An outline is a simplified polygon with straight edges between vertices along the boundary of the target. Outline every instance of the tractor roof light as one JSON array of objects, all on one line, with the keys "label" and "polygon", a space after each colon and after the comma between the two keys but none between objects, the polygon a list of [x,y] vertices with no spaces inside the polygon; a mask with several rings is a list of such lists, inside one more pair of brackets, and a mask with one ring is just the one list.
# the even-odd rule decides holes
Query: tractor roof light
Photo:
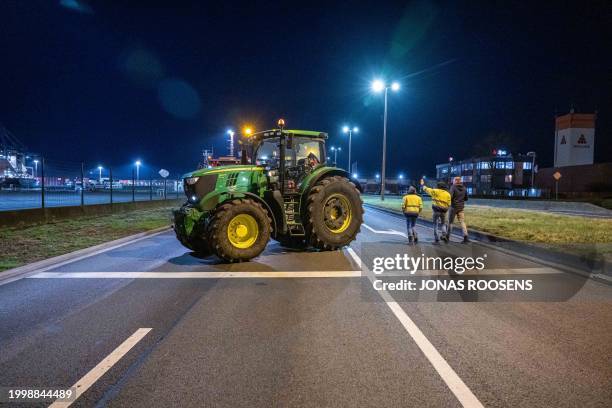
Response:
[{"label": "tractor roof light", "polygon": [[284,127],[285,125],[285,120],[281,118],[282,119],[279,119],[277,123],[280,128]]}]

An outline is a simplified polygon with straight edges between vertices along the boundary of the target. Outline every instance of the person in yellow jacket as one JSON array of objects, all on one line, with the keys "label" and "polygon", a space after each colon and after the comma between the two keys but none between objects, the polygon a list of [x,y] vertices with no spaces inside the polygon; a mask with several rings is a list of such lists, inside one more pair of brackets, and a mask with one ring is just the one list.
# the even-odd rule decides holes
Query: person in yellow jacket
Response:
[{"label": "person in yellow jacket", "polygon": [[[433,218],[432,218],[434,230],[434,239],[437,244],[441,239],[448,243],[446,215],[451,202],[451,197],[444,182],[437,182],[437,188],[430,188],[424,185],[424,181],[422,179],[421,184],[423,185],[423,189],[432,199]],[[439,232],[440,226],[442,230],[442,234],[440,238]]]},{"label": "person in yellow jacket", "polygon": [[405,216],[407,223],[407,232],[409,240],[409,244],[416,243],[418,242],[418,237],[416,231],[416,221],[423,207],[421,196],[417,195],[416,188],[410,185],[408,192],[408,194],[403,197],[402,210]]}]

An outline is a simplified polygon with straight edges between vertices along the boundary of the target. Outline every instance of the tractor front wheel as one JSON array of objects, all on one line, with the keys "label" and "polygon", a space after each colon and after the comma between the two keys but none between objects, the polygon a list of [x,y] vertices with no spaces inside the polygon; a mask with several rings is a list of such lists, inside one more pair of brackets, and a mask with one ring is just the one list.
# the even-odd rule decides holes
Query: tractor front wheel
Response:
[{"label": "tractor front wheel", "polygon": [[338,176],[332,176],[319,181],[311,190],[308,196],[307,209],[306,235],[310,244],[316,248],[324,250],[335,250],[348,244],[355,239],[360,230],[363,218],[363,211],[362,202],[359,191],[354,184],[344,177]]},{"label": "tractor front wheel", "polygon": [[270,238],[271,230],[271,220],[261,204],[251,199],[235,199],[220,206],[213,214],[208,225],[208,236],[211,250],[219,257],[229,262],[236,262],[247,261],[258,256],[265,248]]}]

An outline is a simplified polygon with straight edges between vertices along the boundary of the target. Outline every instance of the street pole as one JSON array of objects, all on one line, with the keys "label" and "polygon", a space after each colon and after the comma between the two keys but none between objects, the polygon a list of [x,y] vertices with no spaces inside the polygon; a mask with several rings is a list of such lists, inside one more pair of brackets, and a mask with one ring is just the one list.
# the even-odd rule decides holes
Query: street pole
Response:
[{"label": "street pole", "polygon": [[135,182],[134,169],[132,169],[132,202],[135,202]]},{"label": "street pole", "polygon": [[45,208],[45,168],[44,170],[45,165],[45,161],[44,157],[42,158],[41,159],[41,208]]},{"label": "street pole", "polygon": [[352,129],[349,129],[349,144],[348,161],[348,165],[349,175],[350,173],[352,178],[352,169],[351,156],[352,138]]},{"label": "street pole", "polygon": [[112,168],[113,167],[109,168],[109,175],[110,199],[110,203],[112,207],[113,201],[113,181]]},{"label": "street pole", "polygon": [[150,172],[150,178],[149,182],[150,186],[149,185],[150,201],[154,200],[153,199],[152,190],[152,186],[153,178],[152,180],[152,175]]},{"label": "street pole", "polygon": [[[382,160],[381,183],[381,201],[384,201],[385,185],[385,177],[386,155],[386,142],[387,120],[387,101],[388,87],[385,87],[384,100],[384,110],[383,133],[383,145]],[[350,152],[349,155],[350,157]]]},{"label": "street pole", "polygon": [[82,161],[81,166],[81,207],[85,206],[84,205],[84,186],[85,188],[84,181],[84,164]]}]

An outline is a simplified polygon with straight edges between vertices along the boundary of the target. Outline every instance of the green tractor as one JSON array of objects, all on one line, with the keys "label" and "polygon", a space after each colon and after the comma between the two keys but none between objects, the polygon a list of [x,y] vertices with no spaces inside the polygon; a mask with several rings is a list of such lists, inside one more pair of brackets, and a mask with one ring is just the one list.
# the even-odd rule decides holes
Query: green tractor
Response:
[{"label": "green tractor", "polygon": [[265,248],[271,237],[282,245],[291,248],[315,248],[321,250],[335,250],[347,245],[356,238],[362,224],[363,210],[359,182],[350,180],[350,175],[345,170],[327,165],[325,142],[328,134],[322,132],[284,129],[284,121],[279,120],[279,128],[253,134],[242,143],[242,164],[200,169],[184,175],[184,186],[187,202],[178,210],[174,210],[174,230],[179,241],[200,256],[214,254],[228,262],[246,261],[258,256]]}]

